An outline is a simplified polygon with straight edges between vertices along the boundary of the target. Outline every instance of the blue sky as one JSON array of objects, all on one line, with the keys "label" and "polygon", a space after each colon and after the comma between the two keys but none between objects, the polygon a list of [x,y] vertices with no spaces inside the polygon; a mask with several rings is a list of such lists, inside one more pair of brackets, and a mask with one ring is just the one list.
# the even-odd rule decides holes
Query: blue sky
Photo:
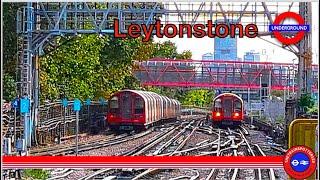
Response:
[{"label": "blue sky", "polygon": [[[243,58],[244,53],[248,51],[254,50],[257,52],[262,52],[264,49],[267,55],[262,57],[262,61],[275,62],[292,63],[292,60],[298,58],[294,54],[277,46],[267,42],[258,38],[251,39],[247,38],[238,38],[238,44],[237,42],[238,48],[238,57]],[[193,55],[193,59],[197,60],[201,60],[201,56],[206,53],[214,51],[214,40],[207,37],[199,39],[200,38],[181,38],[175,37],[177,38],[155,38],[156,40],[161,42],[164,41],[169,40],[173,42],[177,45],[178,52],[182,52],[184,50],[191,50]],[[318,12],[319,14],[319,2],[312,2],[312,24],[311,28],[312,30],[312,43],[313,59],[313,63],[318,64],[319,52],[319,23],[318,21],[319,17]],[[268,36],[264,38],[275,43],[279,44],[276,39],[275,39]]]}]

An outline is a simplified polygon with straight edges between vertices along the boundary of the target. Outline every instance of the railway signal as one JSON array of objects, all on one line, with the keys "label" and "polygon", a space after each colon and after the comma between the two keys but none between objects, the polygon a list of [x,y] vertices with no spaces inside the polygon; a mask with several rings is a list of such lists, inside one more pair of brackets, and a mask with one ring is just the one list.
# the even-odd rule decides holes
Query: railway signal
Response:
[{"label": "railway signal", "polygon": [[15,146],[16,143],[16,125],[17,109],[19,106],[19,98],[16,98],[12,101],[11,106],[14,110],[14,129],[13,142]]},{"label": "railway signal", "polygon": [[67,107],[68,105],[68,101],[65,97],[63,100],[62,98],[62,105],[63,107]]},{"label": "railway signal", "polygon": [[13,101],[12,100],[11,107],[16,109],[17,107],[18,109],[19,103],[19,98],[15,98]]},{"label": "railway signal", "polygon": [[85,105],[90,106],[91,104],[91,100],[88,98],[87,100],[86,98]]},{"label": "railway signal", "polygon": [[62,101],[62,105],[64,110],[63,115],[63,120],[64,124],[63,127],[64,129],[63,128],[64,132],[63,130],[64,135],[66,135],[66,114],[68,103],[68,102],[67,98],[63,98]]},{"label": "railway signal", "polygon": [[106,105],[106,100],[102,97],[101,98],[100,96],[99,101],[101,105]]},{"label": "railway signal", "polygon": [[27,114],[29,114],[30,106],[30,99],[27,97],[20,99],[20,113],[23,115],[24,119],[24,137],[26,145],[30,147],[31,145],[31,126],[32,128],[30,116]]}]

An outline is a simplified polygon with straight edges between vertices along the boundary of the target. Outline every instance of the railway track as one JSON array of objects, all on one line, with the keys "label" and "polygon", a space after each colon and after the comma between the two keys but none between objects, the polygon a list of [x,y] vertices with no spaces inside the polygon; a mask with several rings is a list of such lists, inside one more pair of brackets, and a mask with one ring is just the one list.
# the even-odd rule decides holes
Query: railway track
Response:
[{"label": "railway track", "polygon": [[[228,129],[229,136],[226,137],[230,139],[226,142],[231,142],[230,146],[221,150],[220,150],[221,143],[218,144],[218,149],[219,153],[216,155],[231,156],[253,156],[260,155],[265,156],[264,152],[261,149],[258,144],[251,145],[245,136],[249,134],[245,127],[240,127],[237,131],[233,131]],[[234,169],[212,169],[206,178],[206,180],[225,178],[233,180],[240,179],[249,178],[263,180],[261,179],[266,179],[275,180],[275,175],[273,169],[240,169],[236,168]]]},{"label": "railway track", "polygon": [[[188,138],[193,134],[200,123],[196,121],[197,117],[196,119],[178,123],[174,124],[174,126],[170,128],[166,129],[161,133],[138,147],[134,149],[130,150],[122,155],[129,155],[133,156],[142,155],[156,155],[158,156],[165,155],[164,152],[171,152],[171,154],[182,148]],[[143,175],[143,174],[147,174],[150,172],[147,170],[140,170],[136,171],[129,169],[121,169],[123,170],[115,169],[102,169],[80,179],[82,180],[97,179],[111,179],[117,177],[123,176],[123,174],[127,174],[124,176],[130,176],[134,179],[136,173]],[[153,169],[150,171],[157,171],[157,169]],[[181,137],[186,137],[183,141]]]},{"label": "railway track", "polygon": [[[194,117],[188,120],[177,123],[172,123],[168,126],[160,126],[153,129],[153,131],[157,130],[159,133],[151,138],[135,147],[124,152],[119,155],[130,156],[144,155],[161,156],[168,156],[189,155],[202,156],[206,155],[221,156],[254,156],[259,155],[266,156],[258,144],[252,145],[246,138],[249,134],[248,130],[242,126],[235,129],[225,129],[215,128],[205,123],[204,117]],[[77,179],[85,180],[100,179],[160,179],[162,178],[174,180],[179,179],[204,179],[208,180],[213,179],[243,179],[248,176],[254,179],[268,179],[275,180],[275,174],[273,169],[178,169],[174,170],[166,169],[157,169],[154,168],[150,169],[100,169],[90,173]]]},{"label": "railway track", "polygon": [[[126,134],[114,137],[114,135],[111,135],[107,137],[109,138],[104,138],[87,142],[80,143],[78,146],[78,152],[88,151],[90,150],[97,149],[108,146],[119,144],[125,142],[145,136],[151,133],[153,131],[149,130],[142,133],[132,135]],[[40,156],[43,155],[48,155],[52,156],[57,155],[68,155],[73,154],[75,153],[76,145],[72,144],[74,145],[66,145],[55,147],[46,148],[38,150],[35,150],[31,151],[31,154]]]}]

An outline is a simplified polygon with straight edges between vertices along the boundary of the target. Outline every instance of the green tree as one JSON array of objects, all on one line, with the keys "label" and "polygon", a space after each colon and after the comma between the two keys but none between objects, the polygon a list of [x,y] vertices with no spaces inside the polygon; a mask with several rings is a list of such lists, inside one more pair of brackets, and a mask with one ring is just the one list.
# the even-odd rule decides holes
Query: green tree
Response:
[{"label": "green tree", "polygon": [[192,57],[192,52],[190,50],[186,50],[181,53],[177,54],[176,59],[191,59]]},{"label": "green tree", "polygon": [[186,92],[184,96],[182,98],[181,103],[185,105],[190,105],[203,107],[206,106],[210,106],[215,92],[203,89],[194,89],[196,90],[191,90]]},{"label": "green tree", "polygon": [[166,41],[162,43],[154,43],[155,47],[154,54],[153,52],[153,57],[166,58],[172,58],[172,59],[176,57],[177,55],[177,48],[175,44],[170,41]]},{"label": "green tree", "polygon": [[[61,45],[55,50],[41,58],[41,67],[40,78],[42,99],[49,99],[53,100],[59,98],[62,93],[71,98],[78,97],[82,99],[89,97],[94,98],[104,97],[107,98],[114,92],[124,88],[136,89],[139,88],[139,83],[132,73],[134,60],[146,60],[152,58],[157,50],[152,42],[143,43],[140,38],[134,39],[130,38],[122,39],[117,39],[106,37],[100,37],[96,35],[84,35],[68,41],[57,41]],[[165,50],[164,46],[172,46],[165,42],[162,46]],[[173,56],[171,53],[166,56]]]},{"label": "green tree", "polygon": [[99,73],[102,73],[99,60],[100,52],[104,44],[105,38],[101,38],[96,35],[91,35],[87,36],[78,37],[73,40],[69,41],[61,46],[56,50],[40,58],[41,65],[40,66],[40,78],[41,98],[54,100],[60,98],[60,94],[66,94],[67,97],[72,98],[78,97],[81,98],[93,97],[96,90],[96,86],[100,84],[99,79]]},{"label": "green tree", "polygon": [[18,8],[22,6],[24,4],[22,3],[3,3],[3,36],[3,57],[4,73],[7,73],[13,77],[15,77],[16,67],[17,42],[16,23],[16,16]]},{"label": "green tree", "polygon": [[17,56],[16,58],[17,50],[17,45],[16,22],[16,15],[18,8],[22,6],[24,4],[20,3],[3,3],[3,38],[3,95],[5,100],[9,101],[13,99],[16,95],[16,79],[15,81],[16,73],[16,68]]},{"label": "green tree", "polygon": [[5,75],[4,73],[3,84],[3,99],[8,100],[6,101],[10,101],[16,97],[16,86],[14,78],[10,75],[8,74],[10,73],[6,73]]},{"label": "green tree", "polygon": [[[40,57],[40,90],[41,100],[49,99],[50,100],[55,100],[59,98],[64,94],[69,98],[77,97],[82,99],[87,98],[98,98],[102,96],[106,98],[116,91],[124,88],[139,89],[139,83],[132,73],[134,60],[139,60],[141,61],[150,59],[154,57],[188,59],[193,55],[190,51],[185,51],[180,54],[177,53],[177,48],[175,44],[169,41],[161,43],[154,43],[152,40],[144,43],[140,38],[133,39],[129,38],[123,39],[115,39],[108,36],[101,37],[97,35],[82,35],[72,37],[68,39],[59,38],[55,39],[58,46],[55,48],[49,48],[45,49],[46,54]],[[4,68],[4,94],[6,99],[12,99],[15,95],[15,77],[17,44],[16,23],[16,13],[19,7],[26,5],[23,3],[4,3]],[[181,97],[180,91],[168,88],[165,88],[160,91],[168,96],[177,97]]]}]

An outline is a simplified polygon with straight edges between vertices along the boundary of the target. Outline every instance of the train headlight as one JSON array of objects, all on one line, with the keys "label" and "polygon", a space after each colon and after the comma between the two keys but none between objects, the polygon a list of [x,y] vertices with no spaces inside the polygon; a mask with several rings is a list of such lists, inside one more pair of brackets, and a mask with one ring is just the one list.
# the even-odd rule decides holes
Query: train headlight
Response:
[{"label": "train headlight", "polygon": [[234,118],[237,118],[241,115],[237,112],[235,112],[233,115]]}]

